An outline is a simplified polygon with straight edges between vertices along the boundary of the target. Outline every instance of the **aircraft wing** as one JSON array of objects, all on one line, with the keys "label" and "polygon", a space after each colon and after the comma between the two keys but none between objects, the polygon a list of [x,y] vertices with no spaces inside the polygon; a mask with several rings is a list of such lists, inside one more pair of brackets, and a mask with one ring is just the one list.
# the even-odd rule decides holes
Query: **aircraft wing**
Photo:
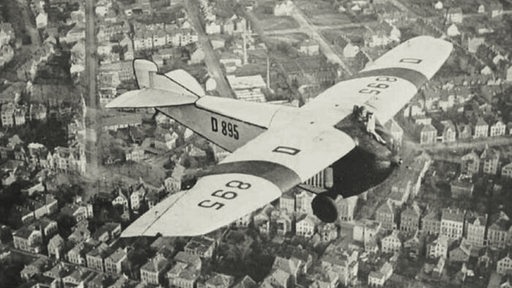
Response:
[{"label": "aircraft wing", "polygon": [[335,124],[340,120],[352,113],[354,105],[363,106],[374,113],[376,117],[382,124],[389,120],[403,107],[408,103],[422,85],[432,78],[448,58],[452,50],[452,43],[428,36],[419,36],[404,42],[387,52],[360,72],[349,79],[338,83],[326,90],[300,109],[315,111],[330,111],[334,109],[337,113],[322,113],[326,116],[336,114],[325,123]]},{"label": "aircraft wing", "polygon": [[139,218],[122,233],[122,237],[163,235],[164,236],[191,236],[204,234],[229,224],[274,200],[296,185],[305,181],[352,150],[356,146],[350,136],[332,127],[297,120],[280,127],[271,128],[237,150],[199,180],[192,189],[169,196]]}]

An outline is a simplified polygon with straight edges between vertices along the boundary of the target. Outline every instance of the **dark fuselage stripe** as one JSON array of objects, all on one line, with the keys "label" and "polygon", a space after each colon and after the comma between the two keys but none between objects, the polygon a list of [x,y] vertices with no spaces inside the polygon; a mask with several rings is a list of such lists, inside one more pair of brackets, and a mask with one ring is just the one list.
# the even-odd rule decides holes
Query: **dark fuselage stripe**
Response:
[{"label": "dark fuselage stripe", "polygon": [[253,160],[241,161],[222,163],[214,167],[203,175],[203,177],[212,175],[229,174],[244,174],[259,177],[268,180],[279,188],[284,193],[302,182],[299,176],[291,169],[283,165],[273,162]]},{"label": "dark fuselage stripe", "polygon": [[383,68],[366,71],[361,72],[348,79],[349,80],[370,77],[375,77],[384,76],[395,77],[403,79],[408,81],[415,85],[418,90],[422,85],[428,81],[428,78],[422,73],[412,69],[397,67],[392,67],[390,68]]}]

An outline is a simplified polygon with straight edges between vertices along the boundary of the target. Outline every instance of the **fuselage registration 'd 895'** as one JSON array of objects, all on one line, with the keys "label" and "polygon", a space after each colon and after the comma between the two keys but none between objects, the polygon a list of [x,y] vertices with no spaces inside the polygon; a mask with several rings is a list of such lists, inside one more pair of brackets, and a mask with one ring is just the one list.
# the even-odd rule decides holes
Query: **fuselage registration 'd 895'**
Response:
[{"label": "fuselage registration 'd 895'", "polygon": [[215,117],[211,116],[211,128],[212,132],[222,133],[222,135],[230,137],[236,140],[240,139],[239,138],[238,125],[224,120],[219,120]]}]

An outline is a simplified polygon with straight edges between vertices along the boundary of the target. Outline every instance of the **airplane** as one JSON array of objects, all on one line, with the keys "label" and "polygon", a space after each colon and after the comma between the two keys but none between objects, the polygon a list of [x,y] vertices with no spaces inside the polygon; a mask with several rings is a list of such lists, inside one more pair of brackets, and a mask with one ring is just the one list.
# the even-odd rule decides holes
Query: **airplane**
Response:
[{"label": "airplane", "polygon": [[345,198],[357,195],[382,182],[398,167],[400,162],[390,145],[393,139],[382,126],[408,103],[422,85],[432,78],[448,58],[453,48],[450,42],[428,36],[418,36],[400,44],[386,53],[355,75],[332,86],[300,108],[264,103],[249,102],[233,99],[206,95],[200,84],[189,74],[181,69],[162,74],[153,62],[140,59],[134,60],[134,72],[139,89],[124,93],[107,104],[106,108],[118,109],[151,108],[171,118],[224,149],[232,153],[197,180],[196,184],[189,190],[170,195],[137,219],[123,231],[121,237],[161,236],[193,236],[202,235],[227,225],[280,197],[283,193],[304,182],[329,166],[333,167],[334,183],[332,189],[316,195],[311,203],[313,212],[323,222],[333,222],[339,217],[335,199],[339,196]]}]

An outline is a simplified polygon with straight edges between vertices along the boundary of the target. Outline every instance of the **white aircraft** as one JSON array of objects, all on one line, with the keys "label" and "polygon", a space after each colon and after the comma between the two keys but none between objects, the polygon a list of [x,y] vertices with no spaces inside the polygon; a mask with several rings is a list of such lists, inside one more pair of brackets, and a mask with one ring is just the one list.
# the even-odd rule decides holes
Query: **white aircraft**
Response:
[{"label": "white aircraft", "polygon": [[359,194],[383,181],[394,169],[395,157],[388,147],[390,137],[381,126],[393,117],[441,67],[452,51],[452,44],[443,40],[422,35],[407,41],[386,53],[356,75],[331,87],[300,108],[241,101],[226,98],[207,96],[194,78],[183,70],[172,71],[166,74],[158,73],[155,63],[145,60],[134,60],[134,69],[139,89],[119,96],[108,104],[106,108],[153,108],[189,128],[232,153],[211,170],[205,173],[190,190],[169,196],[139,218],[122,232],[122,237],[149,236],[160,234],[164,236],[191,236],[204,234],[226,225],[280,197],[282,193],[302,183],[333,163],[334,187],[330,191],[318,194],[312,202],[313,211],[322,221],[331,222],[336,221],[338,213],[334,200],[340,193],[344,198]]}]

